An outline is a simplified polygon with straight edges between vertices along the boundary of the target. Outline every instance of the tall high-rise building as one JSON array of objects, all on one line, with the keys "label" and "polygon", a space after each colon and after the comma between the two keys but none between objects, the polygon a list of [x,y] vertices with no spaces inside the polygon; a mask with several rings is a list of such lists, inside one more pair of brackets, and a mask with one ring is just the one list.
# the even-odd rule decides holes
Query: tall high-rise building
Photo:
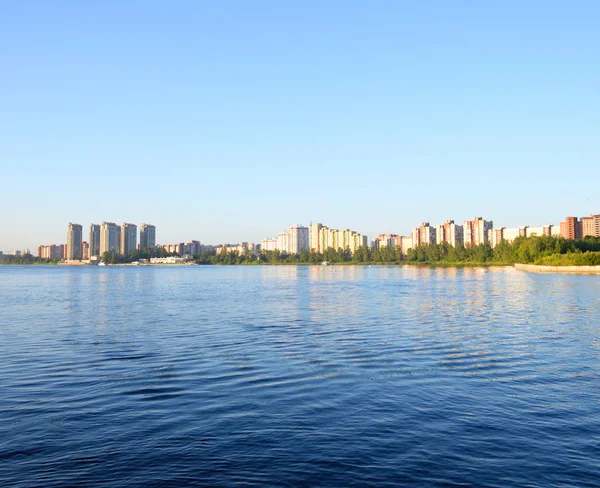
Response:
[{"label": "tall high-rise building", "polygon": [[331,248],[337,250],[340,248],[344,249],[349,249],[352,253],[360,247],[367,247],[368,243],[367,237],[349,229],[344,229],[340,231],[336,229],[331,229],[319,223],[309,226],[309,249],[318,253],[323,253],[326,249]]},{"label": "tall high-rise building", "polygon": [[38,257],[48,259],[63,259],[63,254],[64,246],[52,245],[46,246],[40,246],[38,249]]},{"label": "tall high-rise building", "polygon": [[[194,256],[199,255],[201,252],[201,247],[202,247],[200,242],[195,240],[191,240],[193,241],[188,241],[184,246],[184,254],[186,254]],[[144,249],[140,243],[140,250]],[[142,234],[142,232],[140,232],[140,237]],[[244,244],[243,242],[242,245]]]},{"label": "tall high-rise building", "polygon": [[352,232],[351,239],[351,243],[352,243],[350,247],[351,252],[354,253],[354,251],[360,247],[367,248],[368,246],[368,236],[360,234],[360,233],[353,231]]},{"label": "tall high-rise building", "polygon": [[289,236],[287,232],[282,232],[277,235],[277,249],[282,252],[286,252],[285,253],[289,252],[288,246]]},{"label": "tall high-rise building", "polygon": [[82,260],[82,227],[80,224],[76,224],[68,223],[67,242],[67,254],[66,259],[71,260]]},{"label": "tall high-rise building", "polygon": [[100,256],[106,252],[120,253],[120,228],[115,223],[109,222],[102,222],[100,225]]},{"label": "tall high-rise building", "polygon": [[330,234],[330,230],[328,226],[324,226],[320,229],[319,234],[319,245],[320,253],[324,253],[324,252],[328,247],[328,235]]},{"label": "tall high-rise building", "polygon": [[407,255],[409,248],[410,250],[413,246],[413,239],[412,235],[410,236],[398,236],[394,238],[395,244],[395,246],[400,248],[402,254]]},{"label": "tall high-rise building", "polygon": [[392,247],[396,246],[397,242],[396,238],[399,237],[397,234],[379,234],[374,240],[374,247],[380,249],[386,247]]},{"label": "tall high-rise building", "polygon": [[476,217],[472,220],[465,220],[463,224],[464,245],[470,247],[475,247],[481,244],[487,243],[491,240],[493,225],[493,221],[487,221],[480,217]]},{"label": "tall high-rise building", "polygon": [[309,249],[314,251],[318,253],[322,253],[323,249],[321,248],[320,239],[320,232],[323,227],[321,223],[311,224],[309,227]]},{"label": "tall high-rise building", "polygon": [[156,245],[156,229],[154,225],[148,224],[142,224],[140,228],[140,250],[149,249],[147,248],[153,249]]},{"label": "tall high-rise building", "polygon": [[329,248],[333,249],[337,251],[341,247],[339,241],[339,229],[327,229],[325,234],[326,238],[324,242],[324,249],[329,249]]},{"label": "tall high-rise building", "polygon": [[583,231],[582,226],[582,222],[576,217],[566,217],[565,221],[560,223],[560,232],[561,236],[567,239],[578,239],[582,238]]},{"label": "tall high-rise building", "polygon": [[600,214],[595,215],[591,215],[588,217],[582,217],[581,219],[582,233],[582,237],[591,236],[596,236],[596,237],[600,236]]},{"label": "tall high-rise building", "polygon": [[505,233],[506,227],[501,227],[499,228],[495,228],[493,229],[491,234],[492,236],[490,245],[491,244],[492,248],[494,248],[503,241],[505,240],[504,231]]},{"label": "tall high-rise building", "polygon": [[100,256],[100,225],[96,224],[91,224],[89,234],[89,256],[90,258],[94,256]]},{"label": "tall high-rise building", "polygon": [[264,252],[265,251],[272,251],[276,250],[277,246],[277,239],[275,238],[266,238],[261,240],[260,246],[260,250]]},{"label": "tall high-rise building", "polygon": [[421,245],[436,244],[436,230],[434,227],[430,226],[429,222],[424,222],[418,227],[413,230],[413,245],[416,247]]},{"label": "tall high-rise building", "polygon": [[89,244],[85,241],[83,241],[82,244],[82,259],[84,260],[88,260],[90,259],[89,254]]},{"label": "tall high-rise building", "polygon": [[287,251],[292,254],[299,254],[301,250],[309,250],[309,228],[296,224],[288,229],[288,247]]},{"label": "tall high-rise building", "polygon": [[340,247],[345,250],[350,249],[353,244],[352,241],[352,232],[350,229],[346,228],[346,229],[341,230],[339,239]]},{"label": "tall high-rise building", "polygon": [[137,225],[128,223],[123,223],[121,227],[120,246],[120,254],[127,255],[137,249]]},{"label": "tall high-rise building", "polygon": [[462,225],[456,225],[453,220],[448,220],[443,224],[442,224],[437,227],[437,231],[436,240],[438,244],[445,242],[449,244],[454,247],[458,244],[464,244],[464,230]]},{"label": "tall high-rise building", "polygon": [[120,254],[123,254],[123,250],[121,246],[121,226],[117,225],[116,228],[117,252],[116,250],[116,252]]}]

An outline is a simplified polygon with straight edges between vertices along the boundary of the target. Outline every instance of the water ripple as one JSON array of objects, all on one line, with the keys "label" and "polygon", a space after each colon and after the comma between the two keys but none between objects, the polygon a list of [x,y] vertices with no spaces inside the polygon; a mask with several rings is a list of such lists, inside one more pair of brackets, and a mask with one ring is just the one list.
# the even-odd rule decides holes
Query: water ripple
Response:
[{"label": "water ripple", "polygon": [[600,447],[600,280],[592,276],[529,275],[509,268],[435,270],[406,267],[170,267],[122,268],[0,267],[0,377],[0,478],[4,487],[43,486],[313,486],[598,486]]}]

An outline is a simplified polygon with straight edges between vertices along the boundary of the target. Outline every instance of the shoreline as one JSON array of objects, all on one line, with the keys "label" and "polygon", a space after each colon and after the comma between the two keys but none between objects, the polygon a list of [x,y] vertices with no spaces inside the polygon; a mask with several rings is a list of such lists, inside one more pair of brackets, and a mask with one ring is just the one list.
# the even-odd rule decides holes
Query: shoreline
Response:
[{"label": "shoreline", "polygon": [[515,269],[522,271],[536,273],[545,273],[568,274],[577,274],[600,275],[600,265],[596,266],[587,266],[583,265],[579,266],[556,266],[542,265],[524,264],[516,263],[514,266]]},{"label": "shoreline", "polygon": [[511,267],[514,265],[493,263],[487,264],[463,263],[436,263],[376,262],[372,262],[358,263],[354,262],[334,263],[330,263],[329,266],[323,266],[319,263],[284,263],[250,262],[248,263],[231,264],[215,263],[162,263],[137,265],[125,264],[109,264],[105,266],[99,266],[94,264],[84,263],[80,264],[68,263],[0,263],[0,266],[49,266],[72,267],[97,267],[101,268],[110,267],[127,267],[178,266],[189,266],[207,267],[216,266],[220,267],[237,266],[295,266],[331,268],[340,267],[348,267],[389,266],[423,268],[479,268],[502,267]]},{"label": "shoreline", "polygon": [[564,266],[527,264],[517,263],[513,264],[493,263],[486,264],[476,263],[447,263],[399,262],[372,262],[358,263],[354,262],[332,263],[326,267],[316,263],[267,263],[249,262],[240,264],[202,263],[162,263],[137,265],[123,264],[111,264],[104,266],[86,263],[77,264],[73,263],[0,263],[0,267],[5,266],[32,266],[43,267],[47,266],[68,267],[98,267],[102,268],[125,267],[154,267],[159,266],[174,267],[233,266],[275,266],[320,267],[325,268],[348,267],[390,266],[414,268],[443,269],[482,268],[504,268],[511,267],[520,271],[535,273],[539,273],[600,275],[600,266]]}]

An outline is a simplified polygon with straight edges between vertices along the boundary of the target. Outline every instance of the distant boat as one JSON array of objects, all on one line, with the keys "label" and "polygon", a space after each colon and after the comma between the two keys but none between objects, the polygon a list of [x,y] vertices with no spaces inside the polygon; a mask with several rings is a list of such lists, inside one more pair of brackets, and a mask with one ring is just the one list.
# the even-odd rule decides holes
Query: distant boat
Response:
[{"label": "distant boat", "polygon": [[323,261],[322,266],[329,266],[330,264],[329,262],[325,261]]},{"label": "distant boat", "polygon": [[106,266],[106,263],[102,261],[98,263],[98,266]]}]

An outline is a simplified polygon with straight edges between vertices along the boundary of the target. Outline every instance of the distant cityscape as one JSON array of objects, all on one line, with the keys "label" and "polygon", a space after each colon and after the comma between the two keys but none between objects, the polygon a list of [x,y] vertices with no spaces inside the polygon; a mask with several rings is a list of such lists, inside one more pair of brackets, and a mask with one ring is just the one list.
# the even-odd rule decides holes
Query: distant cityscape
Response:
[{"label": "distant cityscape", "polygon": [[[197,240],[172,244],[156,244],[156,226],[143,223],[138,230],[137,224],[125,223],[118,225],[113,222],[89,225],[88,241],[83,241],[83,225],[69,222],[65,244],[39,245],[36,256],[41,259],[99,263],[106,252],[121,255],[128,255],[136,251],[161,250],[165,256],[184,259],[191,259],[204,251],[213,251],[217,254],[226,252],[253,253],[276,251],[286,254],[298,254],[303,251],[313,251],[321,254],[328,249],[343,249],[353,253],[360,248],[369,246],[368,236],[346,228],[341,230],[330,228],[320,223],[311,224],[307,227],[297,224],[290,227],[276,236],[262,239],[260,243],[244,242],[234,244],[204,245]],[[446,243],[452,246],[473,247],[488,243],[494,249],[501,241],[511,242],[518,237],[547,236],[562,237],[568,239],[579,239],[589,236],[600,237],[600,214],[593,214],[587,217],[567,217],[559,225],[549,224],[535,227],[525,226],[512,228],[494,227],[493,221],[478,217],[463,221],[462,226],[451,219],[435,227],[424,221],[408,235],[379,234],[369,245],[374,248],[396,247],[404,254],[418,246]],[[4,255],[23,256],[31,253],[29,248],[21,250],[9,251]],[[152,258],[155,262],[164,262],[164,256]]]}]

